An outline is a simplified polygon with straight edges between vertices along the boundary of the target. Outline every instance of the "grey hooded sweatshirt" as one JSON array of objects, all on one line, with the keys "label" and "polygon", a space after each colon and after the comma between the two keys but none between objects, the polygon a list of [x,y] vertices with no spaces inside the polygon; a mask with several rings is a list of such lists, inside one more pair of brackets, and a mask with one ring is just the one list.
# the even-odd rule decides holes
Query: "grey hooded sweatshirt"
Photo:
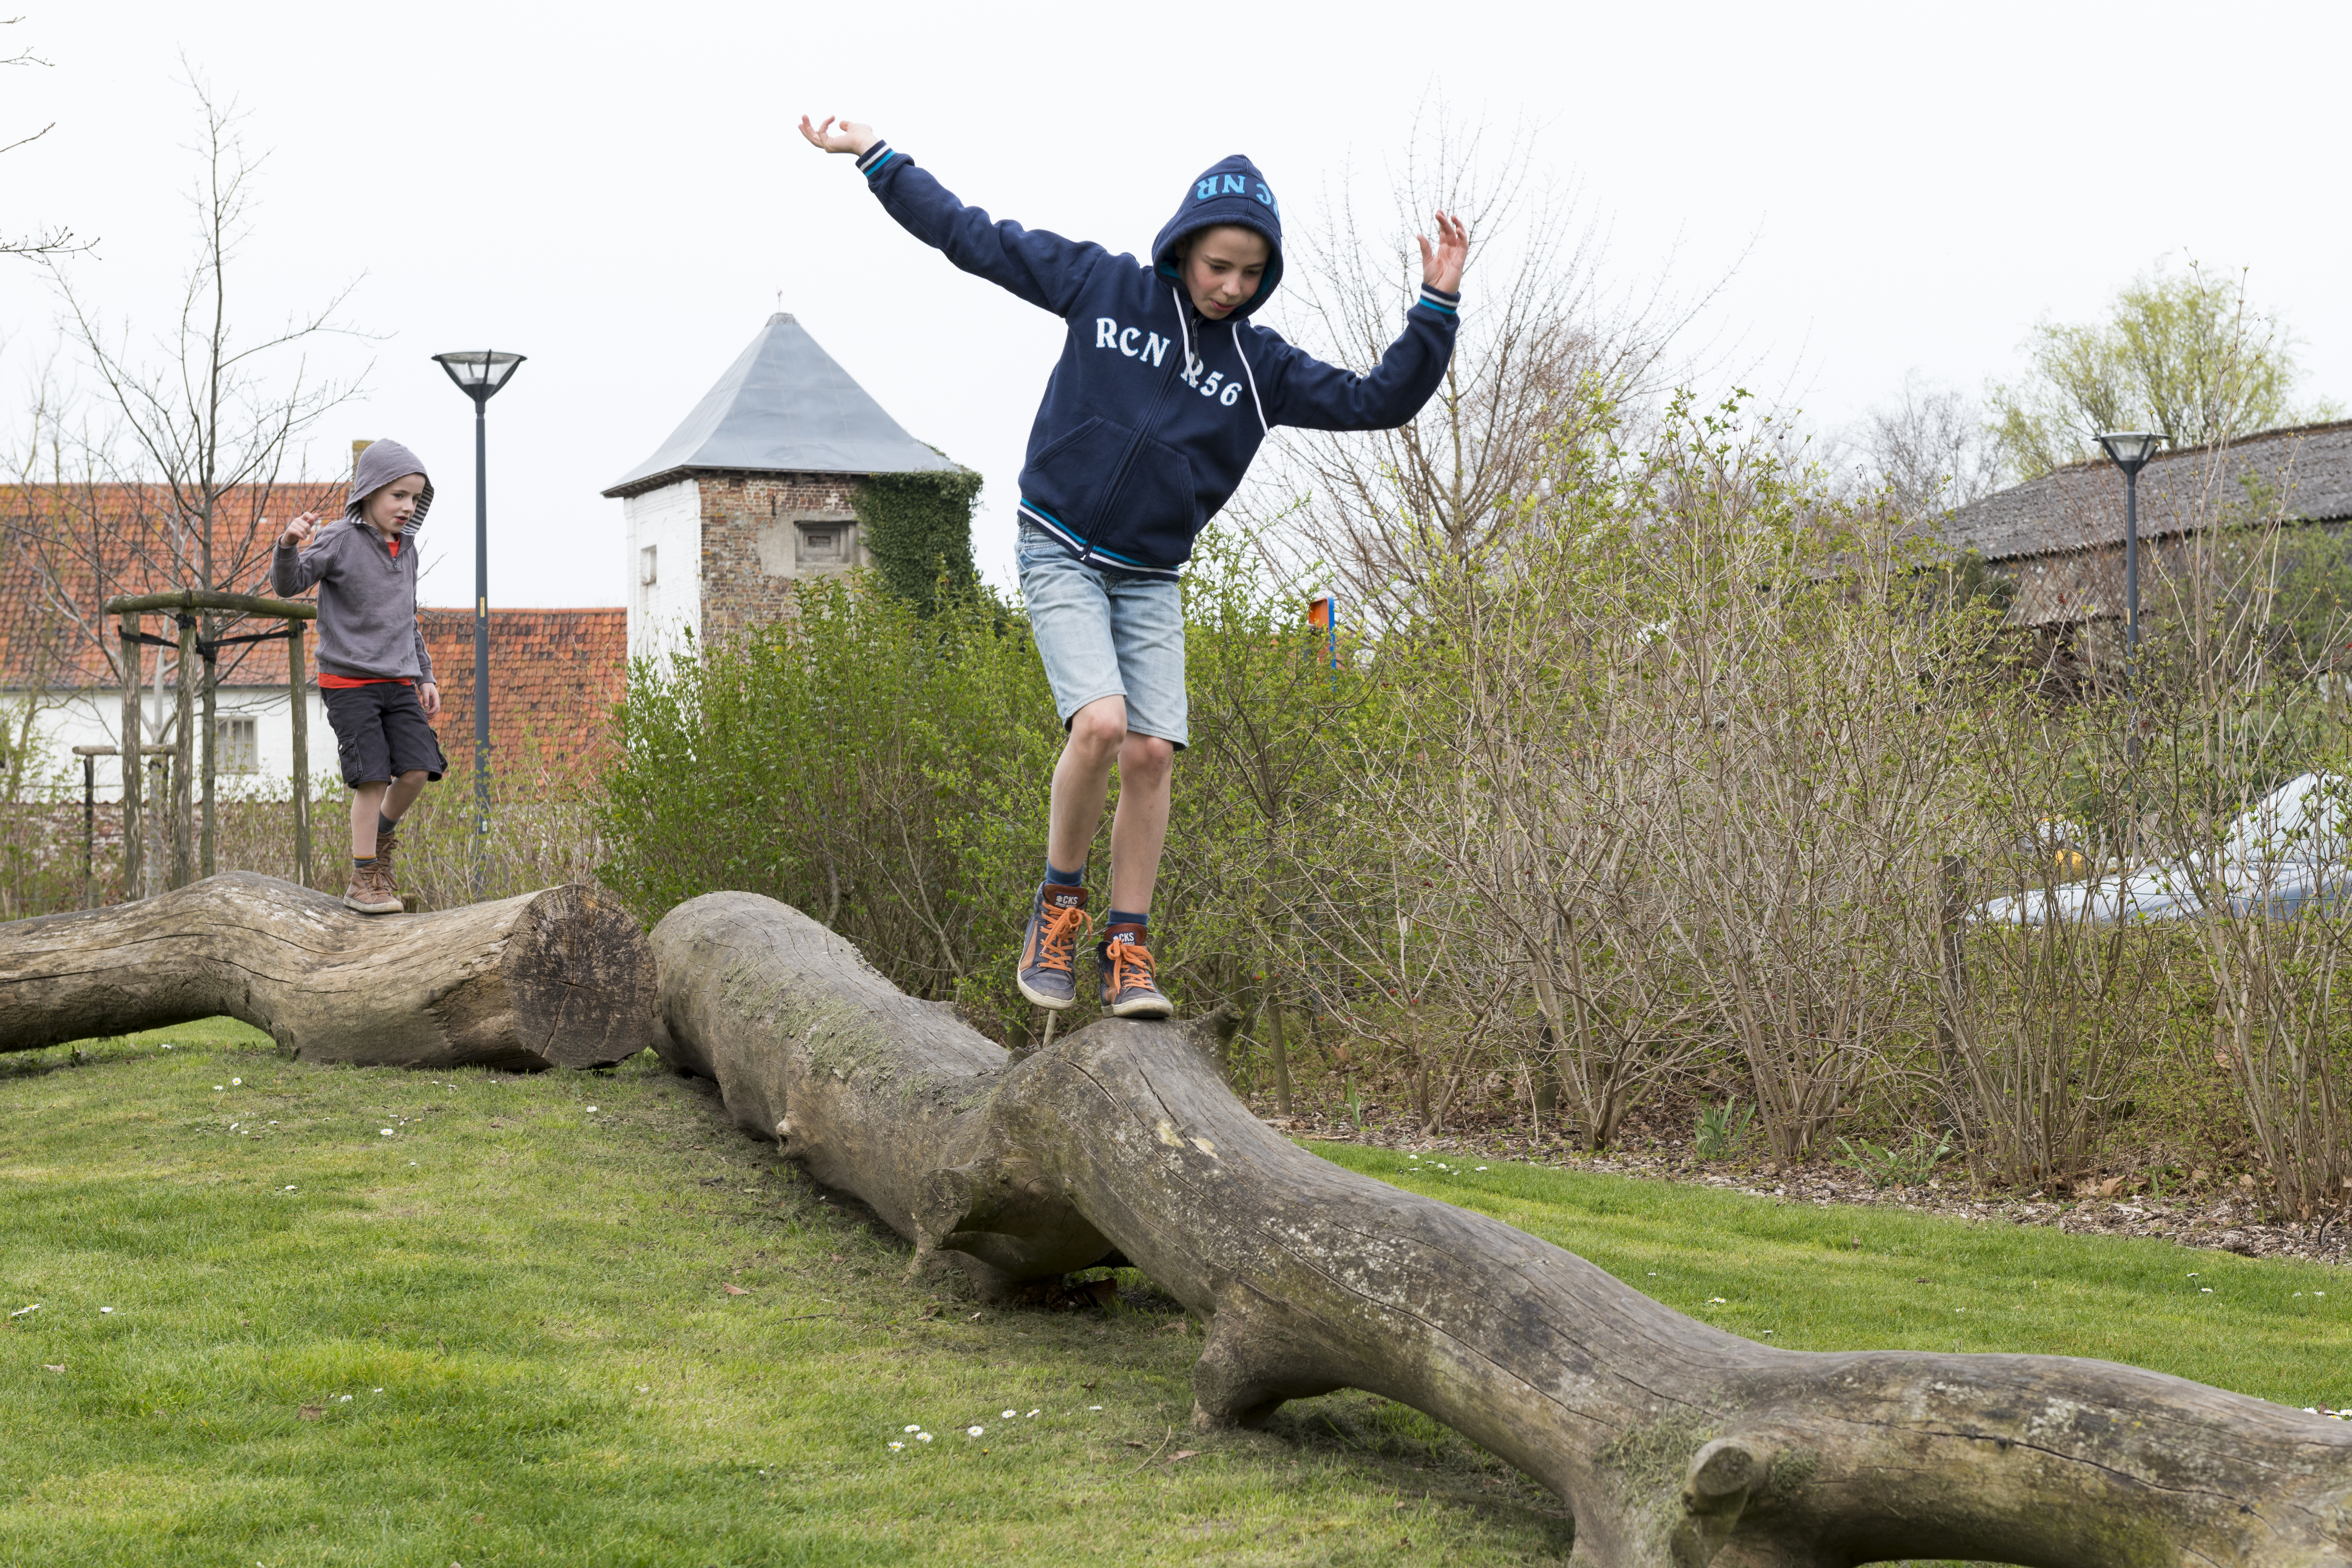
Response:
[{"label": "grey hooded sweatshirt", "polygon": [[413,516],[402,529],[397,552],[360,517],[363,500],[375,490],[409,473],[425,474],[425,466],[409,449],[392,440],[379,439],[360,453],[342,518],[320,529],[306,551],[280,545],[273,555],[271,579],[275,592],[289,598],[319,585],[318,663],[320,672],[355,678],[434,681],[433,665],[416,616],[417,536],[435,494],[428,475]]}]

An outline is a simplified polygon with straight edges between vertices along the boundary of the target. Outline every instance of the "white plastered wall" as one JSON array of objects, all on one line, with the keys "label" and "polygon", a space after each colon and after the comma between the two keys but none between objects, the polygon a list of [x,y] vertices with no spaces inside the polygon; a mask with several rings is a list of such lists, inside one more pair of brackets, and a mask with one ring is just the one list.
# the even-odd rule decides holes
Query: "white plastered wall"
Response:
[{"label": "white plastered wall", "polygon": [[[58,790],[79,798],[83,769],[71,749],[78,744],[119,745],[121,698],[116,689],[73,694],[30,694],[19,690],[0,691],[11,725],[22,711],[16,705],[31,696],[38,707],[33,725],[42,754],[26,784],[35,791]],[[258,755],[254,772],[220,774],[222,790],[282,797],[290,784],[292,770],[292,726],[287,690],[282,687],[221,687],[215,695],[219,719],[253,719]],[[318,691],[307,691],[309,772],[312,784],[341,781],[336,744]],[[175,698],[167,675],[160,715],[151,686],[142,703],[142,742],[154,744],[159,717],[168,723],[174,710]],[[119,759],[102,756],[96,761],[96,784],[100,798],[110,801],[120,797]]]},{"label": "white plastered wall", "polygon": [[[700,636],[701,518],[698,483],[690,479],[623,500],[629,602],[628,643],[630,658],[658,658],[684,650]],[[646,583],[646,551],[653,551],[653,582]]]}]

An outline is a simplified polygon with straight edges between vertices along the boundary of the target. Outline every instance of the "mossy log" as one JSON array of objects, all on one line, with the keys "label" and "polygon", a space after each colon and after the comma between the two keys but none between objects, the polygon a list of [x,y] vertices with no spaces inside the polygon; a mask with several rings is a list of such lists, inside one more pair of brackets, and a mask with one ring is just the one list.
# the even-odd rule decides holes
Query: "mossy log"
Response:
[{"label": "mossy log", "polygon": [[961,1264],[988,1294],[1123,1256],[1206,1320],[1209,1337],[1193,1375],[1198,1426],[1262,1423],[1283,1402],[1355,1386],[1413,1405],[1522,1468],[1564,1498],[1576,1520],[1575,1563],[1818,1568],[1891,1558],[1968,1558],[2021,1564],[2223,1564],[2352,1568],[2352,1426],[2129,1366],[2050,1356],[1798,1352],[1760,1345],[1680,1315],[1570,1253],[1486,1217],[1344,1171],[1273,1134],[1231,1093],[1214,1067],[1213,1026],[1102,1021],[1018,1062],[936,1006],[907,997],[874,973],[849,944],[786,905],[729,892],[680,905],[654,931],[670,1063],[717,1080],[734,1119],[867,1204],[929,1258]]},{"label": "mossy log", "polygon": [[360,916],[331,895],[250,873],[222,874],[146,900],[0,924],[0,1051],[17,1051],[227,1015],[262,1028],[302,1059],[427,1068],[478,1065],[517,1069],[609,1065],[653,1046],[658,1030],[655,969],[646,938],[616,898],[577,884],[456,909],[412,915]]}]

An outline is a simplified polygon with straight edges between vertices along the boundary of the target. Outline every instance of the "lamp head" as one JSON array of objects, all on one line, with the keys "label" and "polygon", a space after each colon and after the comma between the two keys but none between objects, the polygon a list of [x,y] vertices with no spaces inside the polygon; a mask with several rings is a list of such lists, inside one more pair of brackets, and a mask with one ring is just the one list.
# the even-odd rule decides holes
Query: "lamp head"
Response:
[{"label": "lamp head", "polygon": [[526,356],[515,353],[493,351],[461,351],[434,355],[455,384],[478,404],[485,402],[504,385]]},{"label": "lamp head", "polygon": [[2128,476],[2134,475],[2152,458],[2158,446],[2169,438],[2162,434],[2133,431],[2103,433],[2096,437],[2106,457]]}]

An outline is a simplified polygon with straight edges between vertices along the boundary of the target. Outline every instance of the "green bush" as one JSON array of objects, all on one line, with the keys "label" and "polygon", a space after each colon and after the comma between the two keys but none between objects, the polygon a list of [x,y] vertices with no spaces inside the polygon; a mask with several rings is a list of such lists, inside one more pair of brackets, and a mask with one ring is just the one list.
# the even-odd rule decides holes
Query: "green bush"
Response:
[{"label": "green bush", "polygon": [[872,476],[857,484],[851,502],[880,584],[885,590],[926,616],[936,613],[943,587],[950,597],[971,593],[978,582],[971,550],[971,510],[982,482],[981,474],[960,468],[945,472],[916,472]]},{"label": "green bush", "polygon": [[892,981],[916,995],[949,998],[983,975],[1018,926],[1043,841],[1044,783],[1059,742],[1050,695],[1024,626],[988,597],[971,593],[941,600],[929,617],[866,574],[797,584],[791,616],[731,642],[635,666],[619,720],[619,763],[607,773],[599,823],[609,858],[600,875],[650,922],[673,905],[713,889],[754,890],[796,906],[848,938]]},{"label": "green bush", "polygon": [[[2202,863],[2248,801],[2303,768],[2344,769],[2347,715],[2296,667],[2263,663],[2262,583],[2211,596],[2203,626],[2153,620],[2136,693],[2048,687],[1990,595],[1951,593],[1902,519],[1822,492],[1732,407],[1704,415],[1679,402],[1647,449],[1566,452],[1526,531],[1475,563],[1432,557],[1377,626],[1316,632],[1234,532],[1209,532],[1183,584],[1192,743],[1180,762],[1153,924],[1162,983],[1190,1016],[1229,1005],[1244,1021],[1226,1063],[1236,1086],[1441,1130],[1519,1101],[1534,1125],[1606,1148],[1658,1106],[1737,1097],[1780,1159],[1871,1150],[1890,1168],[1933,1155],[1989,1183],[2062,1188],[2110,1171],[2245,1177],[2293,1212],[2313,1215],[2352,1194],[2352,1058],[2332,989],[2352,968],[2352,910],[2332,906],[2291,921],[2229,910],[2158,926],[2015,929],[1974,917],[1981,901],[2156,864]],[[925,600],[879,572],[800,586],[790,616],[735,642],[635,669],[599,814],[605,878],[646,918],[717,888],[766,892],[824,920],[907,991],[945,1000],[1007,1044],[1042,1024],[1011,983],[1021,930],[1041,866],[1059,725],[1020,610],[940,571]],[[1095,909],[1109,901],[1102,840],[1090,859]]]}]

